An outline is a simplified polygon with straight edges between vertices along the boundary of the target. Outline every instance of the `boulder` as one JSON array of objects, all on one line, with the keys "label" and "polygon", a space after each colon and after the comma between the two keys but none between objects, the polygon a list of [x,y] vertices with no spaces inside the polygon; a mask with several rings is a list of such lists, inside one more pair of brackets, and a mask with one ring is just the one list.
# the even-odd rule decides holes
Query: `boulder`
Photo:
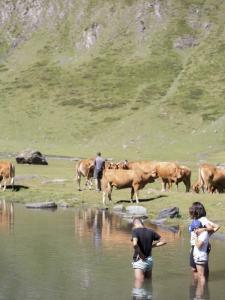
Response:
[{"label": "boulder", "polygon": [[48,165],[48,163],[46,159],[42,154],[40,151],[28,149],[20,153],[16,158],[17,163],[20,164],[33,164],[44,165]]},{"label": "boulder", "polygon": [[144,217],[144,218],[148,217],[146,208],[142,206],[137,206],[133,205],[131,206],[127,206],[126,209],[126,214],[131,215],[135,217]]},{"label": "boulder", "polygon": [[160,211],[158,216],[157,219],[158,220],[169,218],[180,217],[179,212],[179,208],[177,207],[173,207],[171,208],[167,208]]}]

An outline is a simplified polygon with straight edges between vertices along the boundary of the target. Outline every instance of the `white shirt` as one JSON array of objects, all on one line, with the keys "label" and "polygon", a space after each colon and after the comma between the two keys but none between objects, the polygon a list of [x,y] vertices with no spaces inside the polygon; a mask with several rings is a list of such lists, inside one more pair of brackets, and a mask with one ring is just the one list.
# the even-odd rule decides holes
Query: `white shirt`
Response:
[{"label": "white shirt", "polygon": [[202,261],[206,261],[208,260],[208,256],[207,251],[209,240],[209,236],[207,231],[204,231],[198,235],[198,241],[202,241],[203,243],[201,247],[199,249],[195,244],[193,254],[194,260],[195,262]]},{"label": "white shirt", "polygon": [[[204,227],[208,224],[210,225],[212,224],[211,221],[208,220],[207,217],[202,217],[198,219],[201,223],[202,225],[202,227]],[[195,244],[195,239],[197,235],[196,234],[193,230],[190,234],[190,240],[191,246],[194,246]]]}]

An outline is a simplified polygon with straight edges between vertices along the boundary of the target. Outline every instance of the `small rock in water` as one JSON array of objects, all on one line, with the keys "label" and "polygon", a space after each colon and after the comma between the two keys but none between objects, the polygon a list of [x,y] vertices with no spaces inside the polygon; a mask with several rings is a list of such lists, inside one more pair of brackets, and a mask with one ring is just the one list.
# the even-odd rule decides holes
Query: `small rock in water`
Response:
[{"label": "small rock in water", "polygon": [[33,209],[39,208],[44,209],[53,208],[57,208],[57,204],[54,202],[39,202],[37,203],[29,203],[25,205],[27,209],[28,208],[35,208]]}]

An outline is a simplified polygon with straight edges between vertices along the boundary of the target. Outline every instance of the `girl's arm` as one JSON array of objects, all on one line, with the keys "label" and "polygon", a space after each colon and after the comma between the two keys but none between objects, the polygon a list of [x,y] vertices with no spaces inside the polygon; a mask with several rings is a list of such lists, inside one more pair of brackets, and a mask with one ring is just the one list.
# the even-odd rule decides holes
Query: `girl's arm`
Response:
[{"label": "girl's arm", "polygon": [[199,228],[195,230],[197,231],[195,231],[197,235],[198,235],[204,231],[206,231],[210,234],[212,234],[219,230],[221,226],[217,224],[210,221],[207,224],[206,223],[204,228]]},{"label": "girl's arm", "polygon": [[196,237],[195,242],[196,247],[199,249],[203,246],[204,242],[198,239],[198,237]]}]

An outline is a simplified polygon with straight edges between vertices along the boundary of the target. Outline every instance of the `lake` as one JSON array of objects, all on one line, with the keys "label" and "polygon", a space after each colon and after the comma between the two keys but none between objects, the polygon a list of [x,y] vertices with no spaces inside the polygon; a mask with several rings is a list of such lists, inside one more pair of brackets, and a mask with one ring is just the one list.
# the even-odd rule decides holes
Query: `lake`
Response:
[{"label": "lake", "polygon": [[[191,283],[191,276],[189,268],[189,235],[186,227],[183,231],[157,227],[146,221],[146,226],[151,227],[162,235],[167,241],[167,245],[153,249],[154,264],[152,284],[147,281],[141,290],[137,292],[134,288],[134,275],[131,266],[131,261],[133,252],[131,239],[131,226],[128,221],[109,211],[90,208],[75,208],[50,210],[28,209],[22,205],[16,204],[10,213],[10,204],[0,210],[0,300],[43,299],[51,300],[60,299],[70,300],[75,299],[122,299],[155,299],[159,300],[178,299],[183,300],[195,298],[195,289]],[[211,239],[212,249],[210,255],[210,276],[208,286],[202,299],[208,299],[225,300],[225,265],[224,260],[225,242],[214,238]]]}]

